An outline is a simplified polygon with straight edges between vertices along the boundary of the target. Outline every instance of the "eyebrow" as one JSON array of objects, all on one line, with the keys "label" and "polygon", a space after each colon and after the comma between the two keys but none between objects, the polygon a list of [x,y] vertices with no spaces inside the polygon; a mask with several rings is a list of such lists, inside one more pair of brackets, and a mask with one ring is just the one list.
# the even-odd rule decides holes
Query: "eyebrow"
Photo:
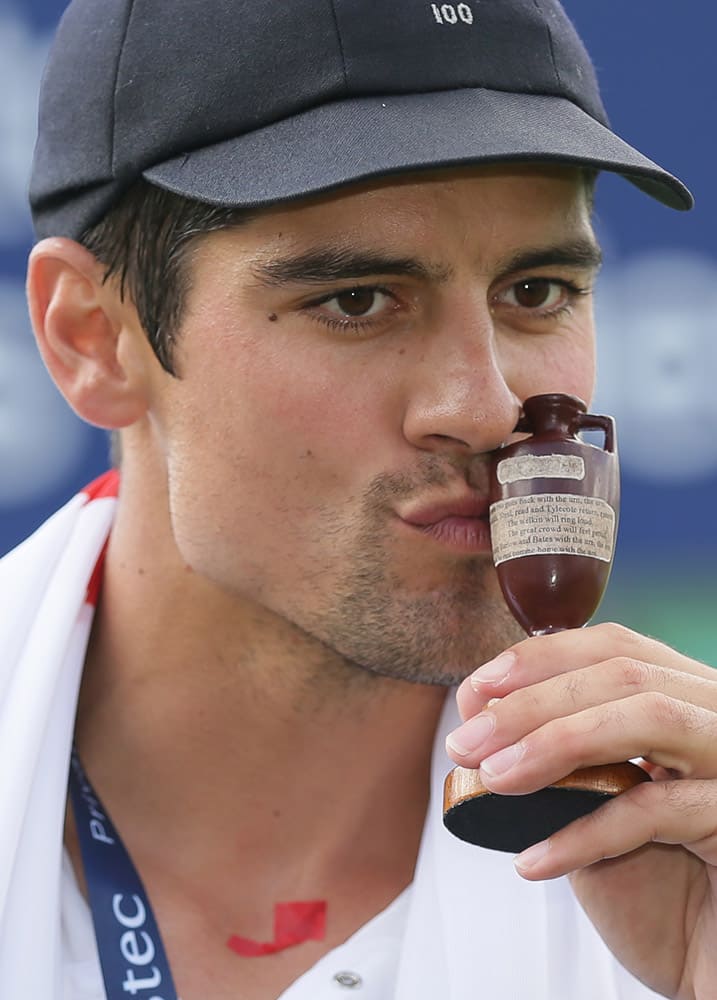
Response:
[{"label": "eyebrow", "polygon": [[379,252],[339,246],[328,246],[298,254],[255,264],[252,269],[257,280],[268,285],[279,285],[293,283],[320,283],[354,279],[380,274],[416,277],[427,281],[446,282],[451,274],[452,269],[424,263],[414,258],[393,256]]},{"label": "eyebrow", "polygon": [[[295,283],[319,284],[374,276],[380,274],[416,277],[422,280],[437,283],[446,283],[453,274],[453,268],[423,262],[415,258],[391,256],[384,253],[341,246],[326,246],[301,253],[257,263],[252,266],[253,275],[262,284],[273,286]],[[597,243],[586,238],[550,246],[524,249],[500,262],[497,271],[505,274],[552,266],[565,266],[577,269],[599,270],[602,260],[602,253]]]},{"label": "eyebrow", "polygon": [[554,266],[598,271],[602,264],[603,256],[599,245],[593,240],[584,238],[552,246],[530,248],[520,251],[504,260],[498,270],[505,274]]}]

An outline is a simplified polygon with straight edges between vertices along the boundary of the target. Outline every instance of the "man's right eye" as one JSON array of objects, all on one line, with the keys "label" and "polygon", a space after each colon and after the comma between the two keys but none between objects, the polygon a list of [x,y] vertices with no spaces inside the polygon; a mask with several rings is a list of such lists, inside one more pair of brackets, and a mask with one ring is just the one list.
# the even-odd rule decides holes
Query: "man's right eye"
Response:
[{"label": "man's right eye", "polygon": [[344,318],[361,318],[371,316],[381,311],[387,303],[389,296],[379,289],[367,286],[362,286],[339,292],[326,300],[321,304],[334,316]]}]

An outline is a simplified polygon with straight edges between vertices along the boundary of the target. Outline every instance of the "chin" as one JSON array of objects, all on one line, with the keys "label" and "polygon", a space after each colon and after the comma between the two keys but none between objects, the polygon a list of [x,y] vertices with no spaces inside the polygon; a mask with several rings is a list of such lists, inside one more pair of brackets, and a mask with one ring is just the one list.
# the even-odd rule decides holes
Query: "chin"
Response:
[{"label": "chin", "polygon": [[471,619],[470,625],[445,631],[435,627],[431,629],[414,622],[412,628],[394,626],[388,633],[366,632],[352,643],[342,643],[343,649],[334,644],[334,648],[353,666],[374,675],[415,684],[445,687],[456,687],[479,666],[525,637],[525,634],[502,604],[490,617],[482,613],[483,625]]}]

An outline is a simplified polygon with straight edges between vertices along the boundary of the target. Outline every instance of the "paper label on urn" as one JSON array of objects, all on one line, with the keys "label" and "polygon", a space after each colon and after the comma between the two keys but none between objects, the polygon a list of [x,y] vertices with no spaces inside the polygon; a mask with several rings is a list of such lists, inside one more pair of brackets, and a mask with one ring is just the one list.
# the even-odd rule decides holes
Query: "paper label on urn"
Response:
[{"label": "paper label on urn", "polygon": [[553,478],[583,480],[585,476],[585,464],[583,458],[578,455],[564,454],[534,455],[527,454],[514,456],[503,460],[498,463],[496,473],[498,481],[501,485],[508,484],[518,481],[540,478]]},{"label": "paper label on urn", "polygon": [[537,494],[500,500],[491,506],[490,519],[493,559],[496,566],[507,560],[533,555],[558,554],[586,556],[609,562],[613,553],[615,530],[615,512],[607,502],[599,498],[570,494]]}]

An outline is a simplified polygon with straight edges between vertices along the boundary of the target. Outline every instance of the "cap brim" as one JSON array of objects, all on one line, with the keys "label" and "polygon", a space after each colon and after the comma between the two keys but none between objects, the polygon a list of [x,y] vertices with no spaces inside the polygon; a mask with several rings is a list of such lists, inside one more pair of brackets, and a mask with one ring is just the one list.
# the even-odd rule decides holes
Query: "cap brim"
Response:
[{"label": "cap brim", "polygon": [[349,183],[402,172],[499,161],[563,162],[619,173],[651,196],[674,209],[687,210],[694,205],[691,193],[679,180],[648,159],[567,99],[542,95],[519,94],[479,89],[468,89],[427,93],[355,98],[323,105],[241,136],[192,151],[145,170],[143,176],[160,187],[203,202],[226,206],[261,206],[326,192]]}]

